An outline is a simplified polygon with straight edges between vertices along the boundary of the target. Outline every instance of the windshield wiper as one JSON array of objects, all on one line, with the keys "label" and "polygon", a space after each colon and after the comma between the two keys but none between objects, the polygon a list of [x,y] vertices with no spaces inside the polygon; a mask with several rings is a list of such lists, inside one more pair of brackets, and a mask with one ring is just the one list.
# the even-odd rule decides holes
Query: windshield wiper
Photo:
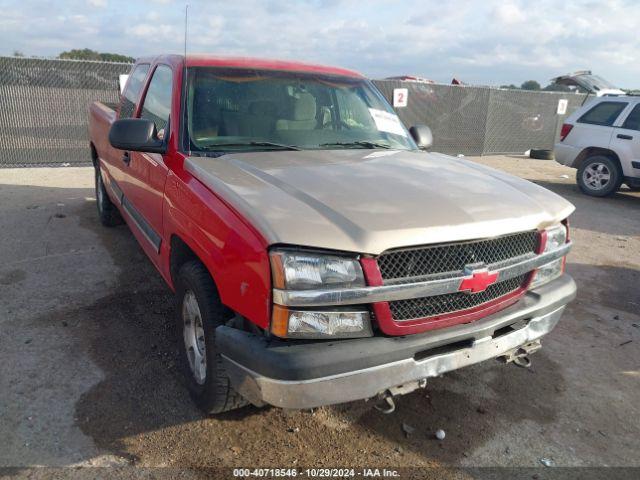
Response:
[{"label": "windshield wiper", "polygon": [[324,143],[319,146],[335,146],[356,147],[371,149],[376,148],[390,149],[391,145],[369,141],[355,141],[353,142],[340,142]]},{"label": "windshield wiper", "polygon": [[263,141],[252,141],[250,142],[239,142],[219,143],[208,145],[202,148],[206,150],[216,150],[220,147],[228,147],[251,146],[259,146],[272,147],[284,150],[300,151],[302,149],[294,145],[289,145],[271,142]]}]

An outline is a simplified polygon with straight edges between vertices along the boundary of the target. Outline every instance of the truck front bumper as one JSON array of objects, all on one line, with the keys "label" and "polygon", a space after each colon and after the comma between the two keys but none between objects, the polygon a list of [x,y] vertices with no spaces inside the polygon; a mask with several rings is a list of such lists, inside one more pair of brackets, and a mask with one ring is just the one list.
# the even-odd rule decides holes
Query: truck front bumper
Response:
[{"label": "truck front bumper", "polygon": [[375,337],[347,340],[303,342],[288,342],[271,339],[223,326],[216,329],[216,343],[234,388],[254,404],[269,404],[283,408],[300,409],[370,398],[389,389],[432,377],[489,359],[500,357],[541,338],[552,330],[559,320],[566,304],[575,297],[576,287],[572,278],[565,274],[557,279],[529,292],[515,304],[497,313],[471,323],[404,337]]}]

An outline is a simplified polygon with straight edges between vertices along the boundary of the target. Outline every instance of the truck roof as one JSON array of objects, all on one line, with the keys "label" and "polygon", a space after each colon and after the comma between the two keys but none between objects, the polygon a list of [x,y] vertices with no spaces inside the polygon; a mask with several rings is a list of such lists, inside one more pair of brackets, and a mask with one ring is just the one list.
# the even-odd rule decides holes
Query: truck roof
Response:
[{"label": "truck roof", "polygon": [[[356,78],[365,78],[358,72],[343,68],[286,60],[231,56],[222,56],[206,54],[193,54],[187,56],[187,66],[192,67],[202,66],[203,67],[220,67],[246,69],[270,70],[300,72],[321,74],[339,76],[346,76]],[[139,58],[137,62],[165,61],[169,63],[183,63],[184,55],[161,55],[154,57]]]}]

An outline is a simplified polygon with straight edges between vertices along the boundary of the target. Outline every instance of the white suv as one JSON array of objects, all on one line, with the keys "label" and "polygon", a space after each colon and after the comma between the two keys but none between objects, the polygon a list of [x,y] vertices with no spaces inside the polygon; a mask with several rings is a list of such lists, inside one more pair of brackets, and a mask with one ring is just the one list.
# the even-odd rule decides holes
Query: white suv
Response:
[{"label": "white suv", "polygon": [[640,190],[640,97],[623,96],[621,97],[602,97],[594,99],[570,115],[562,126],[559,143],[555,144],[555,159],[560,163],[577,169],[577,183],[584,193],[595,196],[606,196],[616,192],[623,182],[633,190]]}]

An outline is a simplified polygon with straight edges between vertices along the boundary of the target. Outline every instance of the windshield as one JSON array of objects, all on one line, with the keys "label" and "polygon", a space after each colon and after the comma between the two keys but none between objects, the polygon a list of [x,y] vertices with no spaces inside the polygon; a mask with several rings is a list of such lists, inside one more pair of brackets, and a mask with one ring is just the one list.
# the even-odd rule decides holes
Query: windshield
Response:
[{"label": "windshield", "polygon": [[227,152],[269,150],[372,148],[413,149],[417,148],[407,131],[384,98],[366,79],[328,76],[292,72],[237,70],[201,67],[188,69],[187,116],[186,140],[191,152]]}]

